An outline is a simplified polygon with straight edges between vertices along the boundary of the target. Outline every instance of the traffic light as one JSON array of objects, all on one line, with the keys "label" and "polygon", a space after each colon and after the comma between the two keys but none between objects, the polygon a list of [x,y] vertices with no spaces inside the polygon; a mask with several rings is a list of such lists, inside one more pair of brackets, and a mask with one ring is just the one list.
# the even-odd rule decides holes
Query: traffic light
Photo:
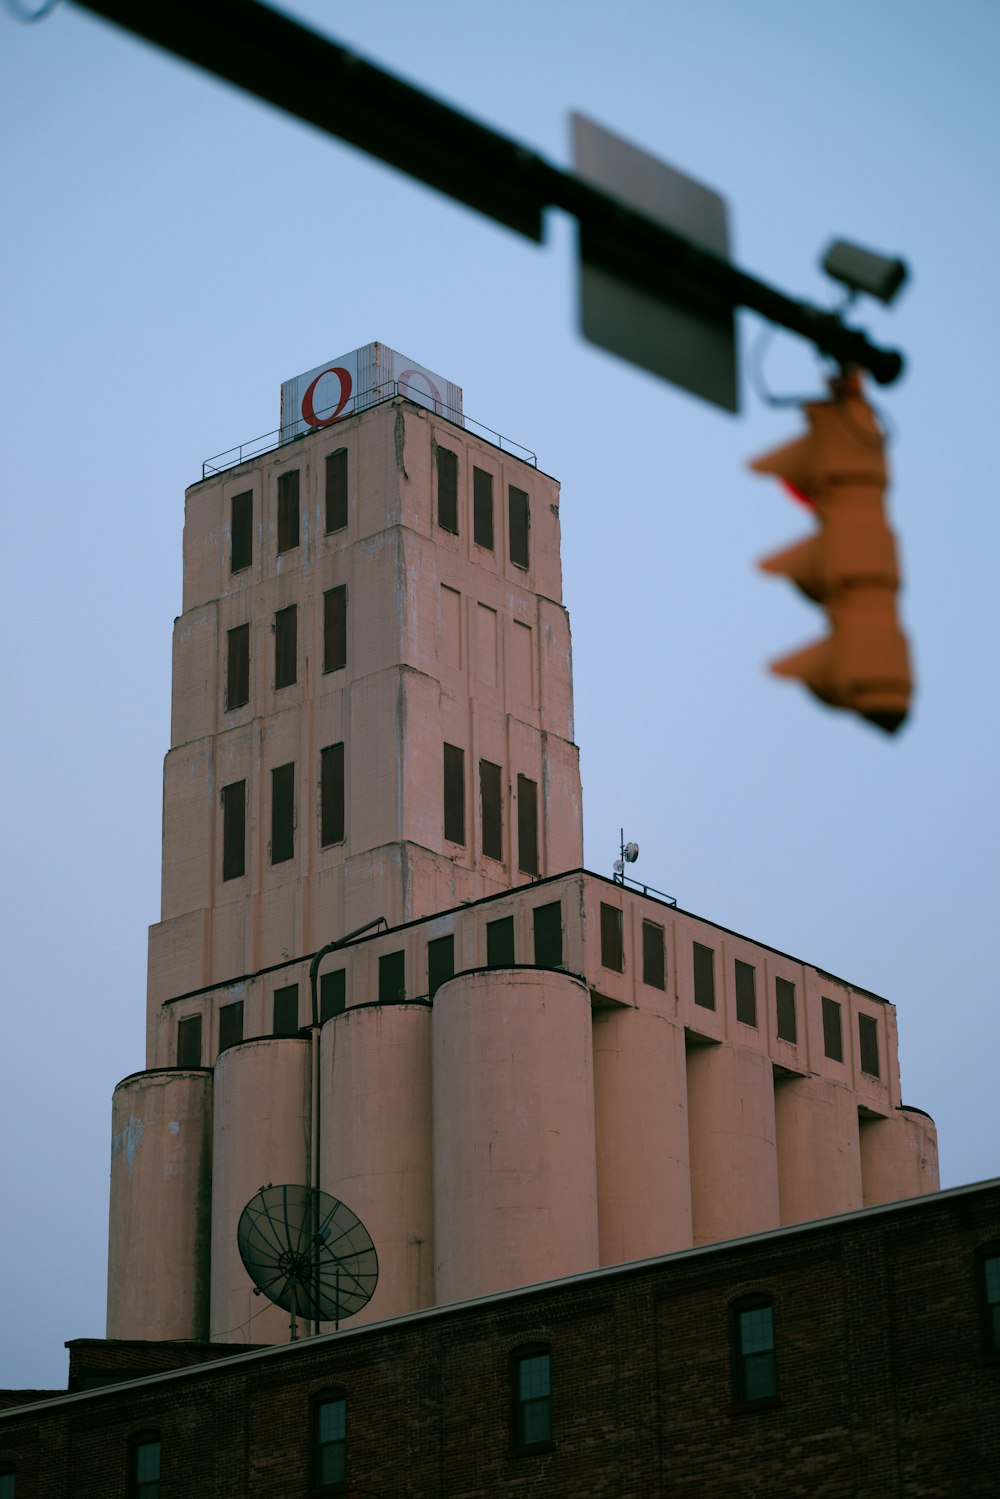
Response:
[{"label": "traffic light", "polygon": [[822,606],[830,619],[828,638],[770,664],[772,672],[801,680],[823,703],[853,711],[887,732],[893,733],[906,719],[912,688],[907,642],[897,620],[895,599],[900,580],[894,537],[884,514],[887,474],[882,433],[853,372],[831,382],[831,400],[805,404],[808,430],[801,438],[750,463],[753,471],[777,476],[793,493],[813,507],[820,529],[807,539],[760,562],[762,570],[787,576],[809,598]]}]

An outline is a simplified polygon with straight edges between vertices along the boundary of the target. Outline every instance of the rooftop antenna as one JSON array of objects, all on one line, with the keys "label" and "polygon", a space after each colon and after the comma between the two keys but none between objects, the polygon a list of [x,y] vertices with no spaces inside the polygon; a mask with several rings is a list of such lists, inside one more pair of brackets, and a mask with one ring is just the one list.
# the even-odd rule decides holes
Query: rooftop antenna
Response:
[{"label": "rooftop antenna", "polygon": [[625,884],[625,865],[635,863],[639,855],[639,845],[634,842],[624,843],[624,830],[620,829],[620,856],[614,863],[614,878],[617,883]]},{"label": "rooftop antenna", "polygon": [[263,1187],[243,1209],[236,1232],[240,1256],[258,1294],[263,1294],[290,1313],[290,1339],[298,1340],[297,1319],[303,1317],[314,1322],[333,1321],[337,1331],[340,1320],[361,1310],[371,1298],[378,1280],[378,1260],[372,1239],[363,1224],[346,1204],[317,1189],[301,1185],[289,1184]]}]

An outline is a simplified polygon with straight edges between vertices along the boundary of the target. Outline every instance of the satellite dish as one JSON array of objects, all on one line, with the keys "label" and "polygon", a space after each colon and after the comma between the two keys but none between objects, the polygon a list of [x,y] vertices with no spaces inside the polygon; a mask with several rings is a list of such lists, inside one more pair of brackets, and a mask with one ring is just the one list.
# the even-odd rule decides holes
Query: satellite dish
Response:
[{"label": "satellite dish", "polygon": [[633,863],[638,859],[639,851],[638,843],[630,842],[624,846],[623,851],[624,862]]},{"label": "satellite dish", "polygon": [[335,1323],[361,1310],[371,1298],[378,1280],[378,1258],[368,1231],[348,1206],[322,1191],[302,1185],[287,1184],[262,1188],[243,1209],[236,1232],[240,1255],[256,1291],[291,1313],[291,1338],[296,1339],[296,1318]]}]

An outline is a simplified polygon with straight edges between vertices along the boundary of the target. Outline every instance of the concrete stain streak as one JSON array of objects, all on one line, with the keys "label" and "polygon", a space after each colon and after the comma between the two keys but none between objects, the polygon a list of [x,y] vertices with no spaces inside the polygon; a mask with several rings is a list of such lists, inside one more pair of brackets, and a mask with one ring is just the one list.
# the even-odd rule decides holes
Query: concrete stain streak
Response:
[{"label": "concrete stain streak", "polygon": [[132,1176],[136,1151],[142,1140],[143,1132],[143,1122],[141,1118],[130,1116],[128,1123],[123,1129],[115,1133],[112,1138],[112,1160],[117,1154],[124,1153],[126,1159],[129,1177]]}]

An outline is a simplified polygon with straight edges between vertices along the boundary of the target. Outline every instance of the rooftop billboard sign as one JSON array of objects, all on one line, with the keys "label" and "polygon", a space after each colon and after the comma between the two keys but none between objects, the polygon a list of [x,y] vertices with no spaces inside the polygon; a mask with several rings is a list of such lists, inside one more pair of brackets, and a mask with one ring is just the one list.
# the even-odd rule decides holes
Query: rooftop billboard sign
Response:
[{"label": "rooftop billboard sign", "polygon": [[381,343],[373,342],[283,382],[281,388],[281,443],[286,442],[311,430],[330,426],[347,417],[399,394],[459,424],[463,422],[461,388]]}]

